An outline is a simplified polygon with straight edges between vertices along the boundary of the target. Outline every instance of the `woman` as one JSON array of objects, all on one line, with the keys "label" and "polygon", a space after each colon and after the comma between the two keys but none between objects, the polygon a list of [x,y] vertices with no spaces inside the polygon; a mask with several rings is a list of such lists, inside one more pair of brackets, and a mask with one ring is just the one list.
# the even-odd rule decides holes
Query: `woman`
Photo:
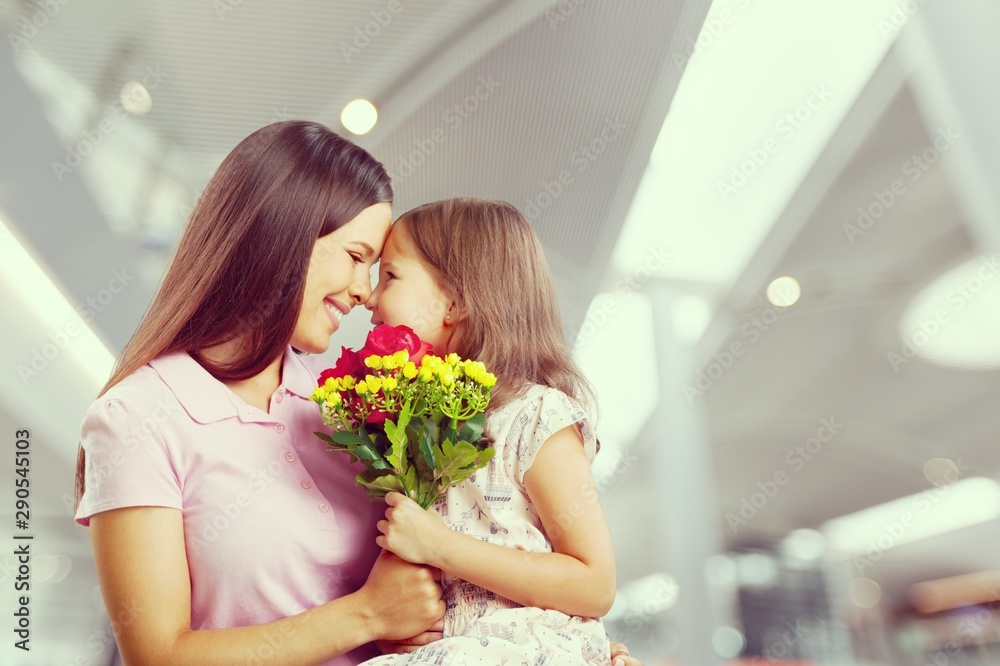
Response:
[{"label": "woman", "polygon": [[223,162],[203,193],[157,296],[120,357],[111,379],[85,416],[77,474],[77,521],[89,526],[101,588],[123,658],[130,664],[355,664],[374,655],[372,640],[395,641],[420,634],[395,650],[435,637],[425,632],[445,611],[432,571],[378,552],[375,542],[378,509],[353,482],[355,471],[341,456],[328,455],[313,434],[322,423],[309,397],[317,374],[292,350],[323,353],[343,316],[370,296],[369,270],[379,255],[390,224],[391,185],[383,167],[362,149],[314,122],[288,121],[267,126],[242,141]]}]

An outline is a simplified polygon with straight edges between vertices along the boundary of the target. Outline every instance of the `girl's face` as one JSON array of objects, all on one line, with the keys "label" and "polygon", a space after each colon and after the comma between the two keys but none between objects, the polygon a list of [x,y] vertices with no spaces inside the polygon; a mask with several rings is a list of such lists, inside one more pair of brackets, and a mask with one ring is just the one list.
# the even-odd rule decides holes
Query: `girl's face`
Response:
[{"label": "girl's face", "polygon": [[452,351],[451,342],[457,315],[457,309],[451,296],[442,289],[433,275],[416,255],[416,249],[411,247],[407,229],[401,227],[397,224],[386,241],[380,263],[378,284],[365,305],[372,312],[371,323],[409,326],[422,340],[431,344],[436,353],[443,354]]},{"label": "girl's face", "polygon": [[317,240],[311,256],[301,308],[292,336],[291,345],[300,350],[312,353],[322,353],[328,349],[330,336],[339,328],[341,319],[356,305],[363,304],[371,294],[370,269],[382,250],[391,221],[391,206],[387,203],[379,203],[365,209],[346,224]]}]

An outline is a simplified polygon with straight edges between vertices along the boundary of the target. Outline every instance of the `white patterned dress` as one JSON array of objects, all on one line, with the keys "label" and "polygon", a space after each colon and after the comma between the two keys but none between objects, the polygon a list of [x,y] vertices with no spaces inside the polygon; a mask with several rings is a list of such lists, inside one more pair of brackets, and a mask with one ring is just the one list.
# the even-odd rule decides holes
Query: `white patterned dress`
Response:
[{"label": "white patterned dress", "polygon": [[[535,384],[518,398],[492,412],[487,419],[487,431],[494,439],[495,455],[487,467],[448,491],[447,496],[433,505],[451,529],[495,544],[535,552],[553,551],[524,485],[524,476],[543,443],[556,431],[575,423],[580,430],[587,457],[593,462],[597,443],[590,423],[581,407],[562,391]],[[610,662],[609,640],[601,620],[568,615],[552,610],[524,607],[490,591],[446,574],[442,582],[446,607],[444,638],[407,655],[386,655],[364,662],[368,665],[416,666],[421,665],[450,666],[496,665],[521,666],[607,666]]]}]

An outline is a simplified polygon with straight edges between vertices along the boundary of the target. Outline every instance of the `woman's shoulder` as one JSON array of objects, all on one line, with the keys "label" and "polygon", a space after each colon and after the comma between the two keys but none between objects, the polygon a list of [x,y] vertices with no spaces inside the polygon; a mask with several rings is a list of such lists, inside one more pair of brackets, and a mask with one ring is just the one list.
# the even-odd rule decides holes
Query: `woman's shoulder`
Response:
[{"label": "woman's shoulder", "polygon": [[176,396],[169,386],[151,364],[147,364],[121,379],[101,395],[92,401],[87,410],[85,419],[94,417],[107,418],[110,410],[121,418],[141,418],[151,413],[165,411],[169,414],[179,413],[179,404]]},{"label": "woman's shoulder", "polygon": [[112,400],[141,403],[163,397],[170,393],[169,388],[155,370],[147,364],[121,379],[112,386],[102,395],[94,401],[95,403]]}]

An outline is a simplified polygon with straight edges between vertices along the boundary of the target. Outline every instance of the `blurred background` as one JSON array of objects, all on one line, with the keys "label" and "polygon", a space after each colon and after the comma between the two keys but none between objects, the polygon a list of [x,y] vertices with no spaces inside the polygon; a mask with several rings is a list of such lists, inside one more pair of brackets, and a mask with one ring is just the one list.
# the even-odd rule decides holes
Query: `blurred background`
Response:
[{"label": "blurred background", "polygon": [[[396,213],[453,194],[500,198],[515,203],[535,226],[556,275],[568,341],[602,398],[601,451],[594,470],[615,538],[620,593],[607,619],[611,633],[649,664],[878,664],[980,666],[1000,664],[1000,409],[1000,174],[999,5],[993,0],[621,0],[358,0],[351,2],[236,0],[0,0],[0,309],[3,313],[0,410],[4,520],[15,537],[15,450],[31,450],[31,653],[15,649],[10,628],[2,647],[2,664],[119,664],[96,579],[87,530],[72,522],[72,481],[80,421],[157,287],[201,189],[226,153],[251,131],[276,120],[303,118],[323,122],[373,152],[393,175]],[[18,567],[13,539],[0,550],[0,601],[11,624]],[[364,312],[350,316],[332,346],[359,344],[369,325]]]}]

